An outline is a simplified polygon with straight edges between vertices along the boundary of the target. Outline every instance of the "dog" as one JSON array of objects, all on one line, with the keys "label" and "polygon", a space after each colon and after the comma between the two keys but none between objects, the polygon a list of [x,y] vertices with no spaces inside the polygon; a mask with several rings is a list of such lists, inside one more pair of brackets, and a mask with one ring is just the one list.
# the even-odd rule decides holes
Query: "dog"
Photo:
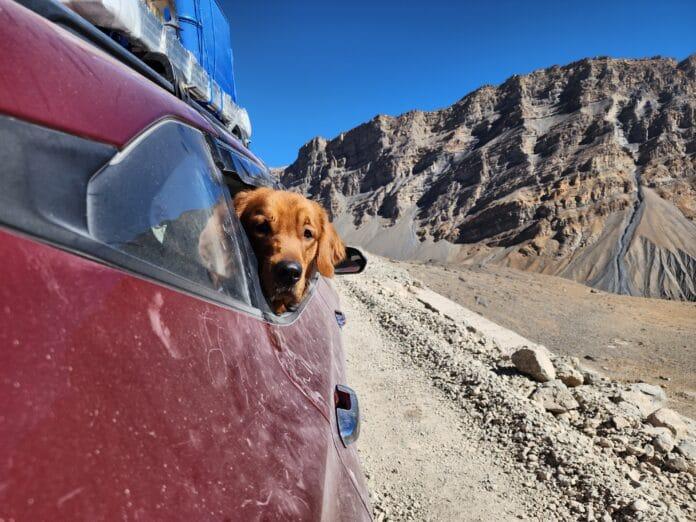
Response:
[{"label": "dog", "polygon": [[296,193],[266,188],[238,192],[234,198],[235,210],[249,239],[259,264],[259,275],[263,291],[274,312],[278,314],[294,310],[302,300],[308,288],[308,282],[317,271],[325,277],[333,277],[334,266],[345,258],[345,246],[330,221],[327,213],[322,206]]}]

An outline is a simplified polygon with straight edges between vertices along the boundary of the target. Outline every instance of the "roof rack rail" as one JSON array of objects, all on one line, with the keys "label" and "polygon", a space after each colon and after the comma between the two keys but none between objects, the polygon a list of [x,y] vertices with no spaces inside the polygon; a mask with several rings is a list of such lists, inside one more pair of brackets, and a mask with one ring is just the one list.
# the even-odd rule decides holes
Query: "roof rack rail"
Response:
[{"label": "roof rack rail", "polygon": [[43,17],[63,27],[79,37],[91,43],[134,70],[168,91],[174,93],[175,89],[174,85],[139,58],[110,38],[96,27],[60,3],[49,0],[15,0],[20,4]]}]

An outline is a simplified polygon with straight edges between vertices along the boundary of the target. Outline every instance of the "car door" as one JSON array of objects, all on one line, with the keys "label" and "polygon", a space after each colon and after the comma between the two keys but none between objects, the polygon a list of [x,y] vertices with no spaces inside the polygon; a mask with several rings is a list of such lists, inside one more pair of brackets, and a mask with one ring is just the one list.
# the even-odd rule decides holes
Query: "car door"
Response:
[{"label": "car door", "polygon": [[[83,212],[74,212],[77,199],[73,190],[53,194],[59,201],[49,214],[20,222],[0,212],[0,255],[5,267],[0,293],[0,514],[4,519],[57,520],[276,520],[355,519],[367,517],[338,460],[326,411],[288,369],[276,329],[255,303],[254,270],[240,243],[244,241],[202,133],[178,121],[165,121],[151,128],[108,161],[77,194],[85,199]],[[5,153],[24,155],[12,174],[22,189],[12,201],[29,216],[37,212],[31,177],[38,174],[35,143],[18,140],[14,149]],[[60,186],[61,176],[79,184],[79,154],[87,145],[80,140],[51,130],[47,135],[76,142],[64,172],[54,170],[52,182]],[[62,165],[59,161],[50,162],[50,155],[61,156],[68,149],[47,147],[42,164]],[[29,123],[31,141],[43,135]]]},{"label": "car door", "polygon": [[[369,509],[365,486],[355,446],[346,447],[340,438],[337,422],[336,386],[346,384],[343,350],[336,313],[340,308],[336,294],[323,277],[316,277],[311,283],[308,295],[296,311],[278,316],[272,313],[264,301],[260,304],[268,323],[270,341],[275,348],[275,354],[285,373],[311,404],[327,421],[327,434],[336,451],[327,462],[327,475],[332,475],[331,488],[326,488],[324,514],[333,513],[327,520],[358,520],[364,518]],[[223,143],[218,142],[216,156],[226,175],[238,177],[251,184],[260,173],[254,172],[259,168]],[[227,180],[231,187],[235,186],[234,180]]]}]

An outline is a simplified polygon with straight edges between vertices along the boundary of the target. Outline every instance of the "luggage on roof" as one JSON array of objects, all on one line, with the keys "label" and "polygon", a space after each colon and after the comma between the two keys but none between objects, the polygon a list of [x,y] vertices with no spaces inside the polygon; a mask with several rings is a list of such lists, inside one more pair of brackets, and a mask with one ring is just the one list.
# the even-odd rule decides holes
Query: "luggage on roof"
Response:
[{"label": "luggage on roof", "polygon": [[247,144],[251,134],[251,126],[247,111],[236,104],[236,89],[233,73],[233,59],[229,22],[215,0],[179,0],[174,4],[168,0],[147,0],[147,5],[139,0],[59,0],[65,5],[95,25],[110,33],[112,37],[134,52],[159,54],[165,56],[174,71],[174,81],[195,100],[209,109],[235,134]]},{"label": "luggage on roof", "polygon": [[222,90],[230,95],[233,101],[237,101],[233,70],[233,58],[230,25],[225,15],[216,0],[176,0],[176,15],[179,26],[181,42],[197,59],[213,80],[215,80]]}]

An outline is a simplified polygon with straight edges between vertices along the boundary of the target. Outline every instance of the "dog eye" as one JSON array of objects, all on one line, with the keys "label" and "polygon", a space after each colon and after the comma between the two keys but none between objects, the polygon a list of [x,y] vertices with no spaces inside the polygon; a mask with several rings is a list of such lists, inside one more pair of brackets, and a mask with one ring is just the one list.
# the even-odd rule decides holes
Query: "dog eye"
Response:
[{"label": "dog eye", "polygon": [[304,237],[308,239],[312,239],[313,238],[313,234],[311,230],[307,229],[305,229],[304,233]]},{"label": "dog eye", "polygon": [[271,232],[270,225],[265,221],[256,225],[255,229],[257,233],[265,235]]}]

